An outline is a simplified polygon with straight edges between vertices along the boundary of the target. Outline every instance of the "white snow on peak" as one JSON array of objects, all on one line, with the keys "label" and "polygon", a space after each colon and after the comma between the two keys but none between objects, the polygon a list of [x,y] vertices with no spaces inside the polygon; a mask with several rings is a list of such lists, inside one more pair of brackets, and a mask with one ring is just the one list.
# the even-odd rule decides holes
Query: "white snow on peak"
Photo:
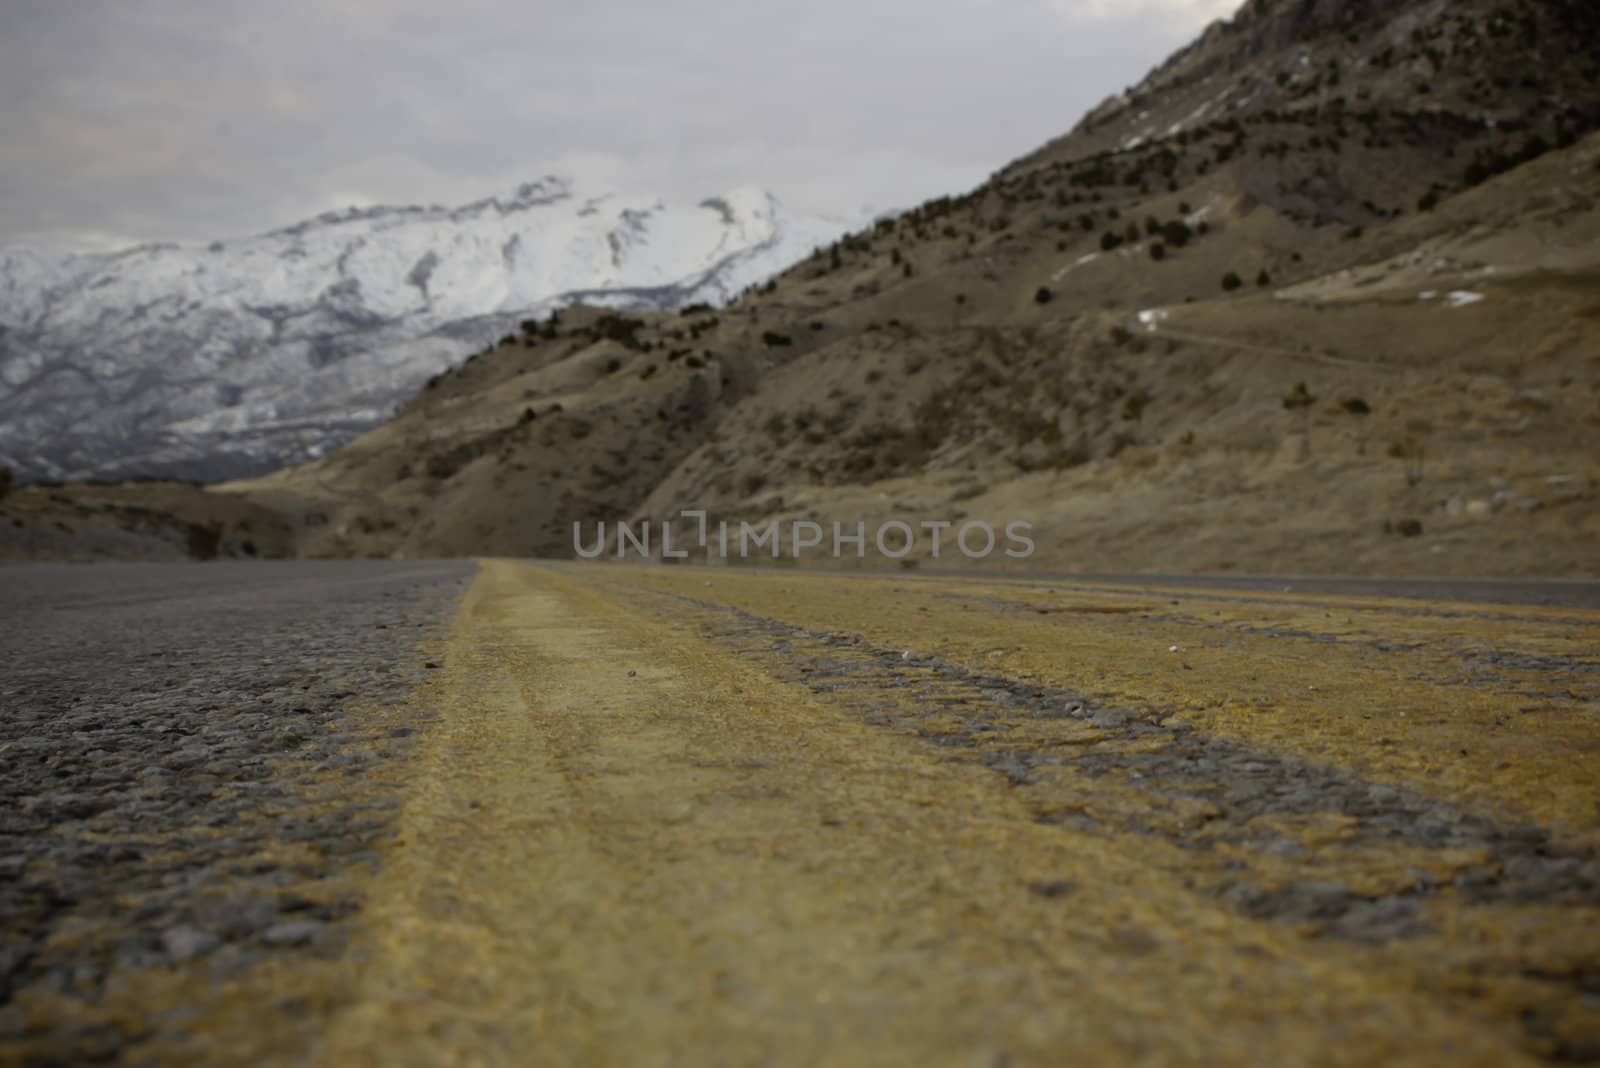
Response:
[{"label": "white snow on peak", "polygon": [[146,245],[107,255],[59,255],[23,247],[0,248],[0,462],[35,476],[72,477],[159,473],[208,477],[268,469],[337,445],[381,419],[432,375],[457,363],[523,319],[577,300],[635,309],[667,309],[700,301],[719,305],[846,233],[847,221],[793,216],[768,192],[748,186],[686,204],[632,193],[581,192],[567,180],[548,176],[459,207],[363,207],[336,211],[264,234],[194,246]]}]

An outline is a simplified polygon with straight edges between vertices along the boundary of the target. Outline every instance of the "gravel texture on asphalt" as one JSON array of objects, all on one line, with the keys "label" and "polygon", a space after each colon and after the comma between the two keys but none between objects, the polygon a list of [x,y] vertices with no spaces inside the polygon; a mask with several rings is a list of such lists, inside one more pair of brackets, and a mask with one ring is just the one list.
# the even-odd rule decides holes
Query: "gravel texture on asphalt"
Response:
[{"label": "gravel texture on asphalt", "polygon": [[121,1060],[151,1031],[181,1027],[182,1009],[112,1024],[70,1011],[75,1002],[91,1007],[110,984],[153,968],[188,968],[218,977],[236,974],[276,954],[338,952],[339,921],[360,905],[339,877],[376,859],[372,848],[389,827],[389,801],[381,791],[343,791],[339,785],[369,777],[405,749],[424,717],[376,731],[359,710],[397,706],[426,669],[419,646],[437,636],[474,571],[469,563],[296,563],[0,566],[0,1062],[67,1064]]},{"label": "gravel texture on asphalt", "polygon": [[[1590,906],[1600,904],[1600,854],[1563,851],[1543,828],[1510,824],[1392,785],[1203,733],[1167,720],[1157,710],[1106,706],[1082,694],[972,671],[934,656],[874,647],[859,636],[813,630],[710,603],[684,599],[724,621],[707,632],[774,673],[839,701],[858,694],[865,720],[964,753],[1026,789],[1044,767],[1070,767],[1093,778],[1110,777],[1133,787],[1141,803],[1089,813],[1077,808],[1040,811],[1039,819],[1087,831],[1128,832],[1160,836],[1187,850],[1209,850],[1229,842],[1291,861],[1307,851],[1273,828],[1272,817],[1331,814],[1348,821],[1347,841],[1481,856],[1481,862],[1460,866],[1446,885],[1421,871],[1401,893],[1364,895],[1336,882],[1311,880],[1267,888],[1255,884],[1247,867],[1232,859],[1223,878],[1194,885],[1253,918],[1318,923],[1330,937],[1375,945],[1425,932],[1419,906],[1431,896],[1449,888],[1466,900]],[[1070,746],[1041,750],[1017,745],[1010,737],[1014,728],[1037,719],[1070,719],[1094,730]],[[884,693],[897,693],[903,700],[886,703]]]},{"label": "gravel texture on asphalt", "polygon": [[[1103,589],[1107,584],[1135,589],[1186,589],[1216,599],[1217,591],[1232,590],[1244,593],[1277,593],[1313,596],[1330,595],[1427,601],[1435,603],[1422,609],[1431,614],[1451,611],[1440,604],[1516,605],[1553,608],[1600,608],[1600,582],[1593,579],[1477,579],[1255,575],[1229,574],[1109,573],[1085,575],[1045,572],[994,576],[999,582],[1048,582],[1061,588],[1086,580]],[[935,568],[922,572],[933,577],[942,573]]]}]

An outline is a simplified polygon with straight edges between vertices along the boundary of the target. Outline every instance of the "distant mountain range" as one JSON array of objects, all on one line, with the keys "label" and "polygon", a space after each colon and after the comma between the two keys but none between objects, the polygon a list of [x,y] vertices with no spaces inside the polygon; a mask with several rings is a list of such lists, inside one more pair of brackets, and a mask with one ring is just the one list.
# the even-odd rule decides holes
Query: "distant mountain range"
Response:
[{"label": "distant mountain range", "polygon": [[314,458],[386,419],[427,380],[529,318],[576,301],[630,310],[668,310],[694,303],[720,304],[845,233],[848,222],[790,216],[770,194],[747,188],[689,206],[624,195],[584,196],[559,179],[545,178],[496,197],[457,207],[380,207],[334,212],[267,234],[202,246],[146,245],[107,255],[63,255],[22,247],[0,248],[0,462],[33,479],[185,478],[206,481],[250,475]]}]

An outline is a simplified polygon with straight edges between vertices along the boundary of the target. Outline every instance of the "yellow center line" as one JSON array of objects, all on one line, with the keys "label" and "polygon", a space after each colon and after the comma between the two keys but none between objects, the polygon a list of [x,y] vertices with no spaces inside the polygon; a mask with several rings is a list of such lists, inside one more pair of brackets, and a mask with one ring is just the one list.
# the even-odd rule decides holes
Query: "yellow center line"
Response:
[{"label": "yellow center line", "polygon": [[1421,987],[1409,963],[1242,918],[1144,857],[1142,842],[1043,825],[1003,778],[862,719],[639,607],[622,586],[520,565],[489,561],[462,605],[436,684],[417,696],[439,710],[401,817],[401,836],[369,892],[354,1002],[333,1020],[317,1058],[327,1064],[815,1064],[1438,1063],[1517,1063],[1526,1057],[1514,1017],[1476,1018]]},{"label": "yellow center line", "polygon": [[[1464,614],[1439,622],[1410,614],[1417,602],[1339,602],[1275,609],[1254,600],[1214,603],[1175,589],[1168,598],[1130,597],[1127,591],[1048,590],[1030,596],[1064,610],[1047,615],[1005,608],[1019,599],[1017,587],[973,581],[816,576],[720,569],[592,568],[586,579],[616,591],[653,590],[696,598],[809,628],[861,635],[878,646],[936,654],[973,669],[1067,689],[1111,702],[1161,710],[1200,730],[1415,788],[1504,818],[1551,827],[1562,840],[1599,846],[1600,674],[1470,660],[1460,650],[1506,651],[1591,662],[1600,659],[1600,613],[1565,610],[1541,622],[1508,622],[1494,606],[1453,606]],[[1295,634],[1343,629],[1351,644],[1328,643]],[[1136,609],[1126,612],[1081,611],[1108,606]],[[1191,621],[1162,619],[1180,613]]]}]

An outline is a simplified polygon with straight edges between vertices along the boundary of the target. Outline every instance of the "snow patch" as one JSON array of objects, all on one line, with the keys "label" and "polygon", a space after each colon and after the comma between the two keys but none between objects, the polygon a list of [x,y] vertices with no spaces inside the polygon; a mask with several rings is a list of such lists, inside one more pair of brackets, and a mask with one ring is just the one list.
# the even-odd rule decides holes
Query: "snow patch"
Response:
[{"label": "snow patch", "polygon": [[853,221],[792,216],[764,190],[742,187],[695,204],[665,203],[656,197],[611,193],[578,197],[566,182],[546,180],[460,207],[362,208],[214,246],[145,245],[106,255],[53,256],[20,247],[0,248],[0,325],[7,333],[0,355],[0,463],[36,456],[26,475],[63,478],[171,473],[227,478],[304,460],[318,437],[334,446],[375,424],[426,381],[529,319],[576,300],[637,310],[666,310],[689,303],[721,304],[849,232]]},{"label": "snow patch", "polygon": [[1196,227],[1203,222],[1207,222],[1221,198],[1218,194],[1213,194],[1205,204],[1199,206],[1185,217],[1185,223],[1191,227]]},{"label": "snow patch", "polygon": [[1090,253],[1080,257],[1075,261],[1060,268],[1051,275],[1051,281],[1056,282],[1074,270],[1094,262],[1100,258],[1101,253]]},{"label": "snow patch", "polygon": [[1160,324],[1169,318],[1169,313],[1166,309],[1157,308],[1138,311],[1137,319],[1147,332],[1156,332],[1159,328]]}]

